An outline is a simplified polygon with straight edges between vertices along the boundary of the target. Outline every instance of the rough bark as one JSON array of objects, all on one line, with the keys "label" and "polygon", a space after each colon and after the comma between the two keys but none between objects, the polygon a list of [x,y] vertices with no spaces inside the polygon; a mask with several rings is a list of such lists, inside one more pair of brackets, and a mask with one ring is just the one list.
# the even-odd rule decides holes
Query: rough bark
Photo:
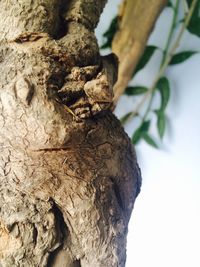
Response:
[{"label": "rough bark", "polygon": [[119,98],[123,93],[132,77],[133,77],[134,70],[140,58],[143,53],[149,36],[160,13],[166,4],[168,0],[124,0],[120,8],[119,13],[119,29],[116,34],[112,44],[112,49],[114,53],[118,56],[120,62],[119,67],[118,80],[114,87],[114,103],[116,104]]},{"label": "rough bark", "polygon": [[76,0],[67,1],[55,0],[9,0],[0,2],[0,67],[1,71],[0,84],[0,148],[1,152],[0,167],[0,267],[74,267],[78,266],[87,267],[123,267],[125,263],[127,226],[135,199],[140,189],[140,173],[136,161],[135,153],[128,137],[110,110],[113,95],[112,88],[116,80],[116,61],[114,56],[100,57],[96,39],[93,31],[106,1]]}]

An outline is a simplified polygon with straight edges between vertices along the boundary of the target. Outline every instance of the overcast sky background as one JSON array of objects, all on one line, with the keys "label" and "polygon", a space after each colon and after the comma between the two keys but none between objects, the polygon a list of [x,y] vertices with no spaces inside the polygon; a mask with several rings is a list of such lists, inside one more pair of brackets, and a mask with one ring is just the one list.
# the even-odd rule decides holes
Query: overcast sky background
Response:
[{"label": "overcast sky background", "polygon": [[[200,261],[200,146],[200,54],[197,54],[184,63],[169,68],[166,74],[170,81],[171,89],[171,93],[170,102],[167,109],[168,124],[166,134],[159,150],[154,149],[142,142],[136,147],[138,158],[142,171],[143,181],[142,190],[135,204],[129,227],[127,254],[127,267],[200,267]],[[168,8],[163,12],[149,41],[150,44],[162,46],[165,45],[166,38],[172,13]],[[136,75],[134,81],[134,85],[141,85],[150,86],[158,69],[160,57],[160,53],[156,52],[149,63],[145,70]],[[120,0],[109,0],[96,32],[100,43],[102,43],[102,33],[107,29],[111,19],[117,12],[117,6]],[[178,51],[193,50],[200,51],[200,40],[196,37],[186,32]],[[120,117],[128,111],[133,110],[137,100],[122,96],[115,113]],[[138,123],[135,121],[126,126],[126,131],[131,135]],[[156,136],[156,130],[152,129],[153,136]]]}]

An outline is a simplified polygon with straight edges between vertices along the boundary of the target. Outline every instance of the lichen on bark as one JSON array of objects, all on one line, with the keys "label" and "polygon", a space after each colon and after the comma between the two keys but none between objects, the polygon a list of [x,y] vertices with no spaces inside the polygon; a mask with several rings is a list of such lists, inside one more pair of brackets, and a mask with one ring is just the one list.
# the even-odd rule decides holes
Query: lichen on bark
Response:
[{"label": "lichen on bark", "polygon": [[1,152],[0,169],[0,263],[2,267],[21,266],[39,267],[114,266],[123,267],[125,263],[127,226],[135,199],[139,191],[141,180],[134,150],[128,137],[111,111],[113,93],[112,88],[116,80],[117,65],[115,56],[100,57],[94,30],[106,0],[98,1],[84,0],[60,1],[56,0],[18,1],[0,1],[1,36],[0,41],[0,66],[1,70],[0,87],[0,148]]}]

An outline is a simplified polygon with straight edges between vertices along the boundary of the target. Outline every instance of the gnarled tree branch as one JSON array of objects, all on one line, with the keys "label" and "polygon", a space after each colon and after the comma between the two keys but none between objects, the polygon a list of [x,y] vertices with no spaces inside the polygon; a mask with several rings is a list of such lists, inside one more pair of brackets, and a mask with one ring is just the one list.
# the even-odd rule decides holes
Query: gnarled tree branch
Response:
[{"label": "gnarled tree branch", "polygon": [[134,150],[128,137],[115,117],[110,110],[113,95],[112,88],[116,78],[116,67],[113,63],[112,55],[105,57],[100,56],[94,29],[106,1],[76,0],[46,0],[22,1],[14,0],[10,1],[0,1],[0,22],[1,26],[0,47],[0,66],[1,70],[0,83],[0,237],[0,267],[62,267],[91,267],[95,266],[124,267],[126,256],[126,239],[128,223],[135,199],[140,189],[141,179]]}]

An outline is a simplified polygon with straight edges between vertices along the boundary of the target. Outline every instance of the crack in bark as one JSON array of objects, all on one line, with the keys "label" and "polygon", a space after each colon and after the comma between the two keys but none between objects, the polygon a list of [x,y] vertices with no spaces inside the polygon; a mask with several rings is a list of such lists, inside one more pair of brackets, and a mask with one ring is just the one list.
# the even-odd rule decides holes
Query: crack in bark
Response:
[{"label": "crack in bark", "polygon": [[28,105],[30,105],[33,97],[34,95],[35,89],[33,88],[35,88],[34,84],[33,84],[26,78],[24,78],[24,79],[27,84],[29,89],[26,97],[26,101]]},{"label": "crack in bark", "polygon": [[38,233],[37,226],[35,225],[34,224],[33,233],[33,242],[35,245],[35,247],[37,243]]},{"label": "crack in bark", "polygon": [[[60,264],[64,265],[68,267],[81,267],[81,264],[79,259],[74,259],[74,256],[71,254],[70,249],[70,240],[69,242],[70,237],[70,233],[68,228],[65,222],[62,211],[61,210],[55,202],[56,201],[50,200],[53,204],[52,209],[57,219],[57,227],[59,231],[62,235],[61,245],[49,254],[47,265],[46,267],[60,267]],[[73,231],[73,228],[71,228],[71,231]],[[65,264],[64,262],[65,259]]]},{"label": "crack in bark", "polygon": [[22,44],[26,42],[35,42],[41,39],[42,38],[46,37],[46,34],[39,32],[26,32],[24,33],[23,33],[16,37],[14,40],[10,41],[11,43],[14,42],[19,43],[17,44]]},{"label": "crack in bark", "polygon": [[115,194],[117,202],[118,202],[119,206],[123,211],[124,209],[124,205],[120,192],[120,190],[114,179],[111,177],[110,178],[111,182],[112,180],[113,186],[113,190]]}]

